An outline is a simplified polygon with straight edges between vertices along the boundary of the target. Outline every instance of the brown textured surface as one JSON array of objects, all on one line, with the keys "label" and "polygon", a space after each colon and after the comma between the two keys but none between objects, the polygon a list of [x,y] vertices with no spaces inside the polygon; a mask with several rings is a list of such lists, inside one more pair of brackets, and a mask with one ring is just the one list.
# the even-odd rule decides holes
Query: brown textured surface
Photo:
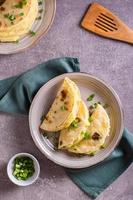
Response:
[{"label": "brown textured surface", "polygon": [[[125,124],[128,129],[133,132],[133,114],[132,116],[133,107],[133,49],[132,45],[122,43],[105,39],[88,32],[82,29],[78,26],[80,20],[90,1],[88,0],[78,0],[74,1],[70,0],[57,0],[57,8],[56,17],[53,26],[46,36],[41,39],[38,44],[31,49],[19,54],[6,56],[0,55],[0,79],[15,75],[29,69],[45,60],[56,57],[63,56],[75,56],[80,58],[81,66],[81,70],[98,76],[112,85],[119,95],[124,106],[125,118]],[[32,141],[29,131],[27,117],[15,117],[2,114],[0,116],[0,196],[0,200],[12,200],[16,199],[23,200],[68,200],[86,200],[90,198],[83,193],[65,174],[62,168],[49,161],[41,154]],[[41,172],[40,177],[36,183],[30,186],[23,188],[13,185],[8,179],[6,173],[6,165],[10,157],[14,154],[19,152],[28,152],[33,154],[39,159],[41,166]],[[133,165],[126,172],[105,191],[98,197],[98,200],[133,200],[133,181],[132,177],[133,171]],[[133,2],[132,0],[120,1],[122,0],[100,0],[96,2],[101,3],[115,13],[131,27],[133,28],[133,18],[132,14]]]}]

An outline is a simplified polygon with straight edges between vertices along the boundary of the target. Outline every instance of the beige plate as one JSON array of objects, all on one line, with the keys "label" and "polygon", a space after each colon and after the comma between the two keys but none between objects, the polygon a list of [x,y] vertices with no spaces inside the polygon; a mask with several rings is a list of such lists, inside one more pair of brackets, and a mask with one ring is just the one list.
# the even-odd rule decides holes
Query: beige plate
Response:
[{"label": "beige plate", "polygon": [[26,49],[30,47],[35,44],[42,35],[43,35],[48,31],[51,26],[54,19],[56,8],[56,0],[42,0],[43,4],[41,5],[39,5],[39,10],[43,9],[43,11],[40,15],[40,13],[38,13],[38,17],[41,16],[41,20],[36,20],[31,30],[37,33],[36,34],[36,35],[32,37],[28,35],[28,34],[23,37],[19,42],[20,43],[0,43],[0,54],[10,54],[17,53]]},{"label": "beige plate", "polygon": [[[54,162],[62,166],[70,168],[83,168],[91,166],[96,164],[102,161],[109,156],[114,149],[118,143],[122,135],[123,129],[123,114],[120,100],[118,96],[112,88],[106,83],[98,78],[88,74],[84,73],[69,73],[58,76],[49,81],[39,90],[34,99],[31,106],[29,116],[29,122],[31,134],[34,141],[37,146],[41,151],[48,158]],[[86,156],[79,156],[71,155],[60,150],[54,150],[52,141],[42,136],[39,131],[40,119],[42,115],[47,113],[48,110],[54,99],[58,89],[61,83],[66,76],[73,80],[77,84],[80,89],[82,97],[89,107],[90,103],[86,101],[87,98],[90,94],[95,93],[95,102],[99,101],[103,103],[106,103],[110,106],[106,109],[110,117],[111,122],[111,126],[110,135],[107,139],[106,142],[107,147],[92,157]]]}]

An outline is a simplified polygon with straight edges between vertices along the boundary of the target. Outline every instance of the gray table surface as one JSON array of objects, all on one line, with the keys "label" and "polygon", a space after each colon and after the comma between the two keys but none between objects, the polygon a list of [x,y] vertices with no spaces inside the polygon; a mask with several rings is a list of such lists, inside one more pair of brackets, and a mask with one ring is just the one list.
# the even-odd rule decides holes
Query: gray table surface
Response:
[{"label": "gray table surface", "polygon": [[[48,34],[41,39],[36,46],[20,54],[4,56],[0,54],[0,79],[15,75],[30,69],[37,64],[52,58],[64,56],[72,56],[80,58],[81,67],[81,71],[88,72],[98,76],[111,84],[119,95],[123,104],[125,115],[125,125],[129,130],[133,132],[133,62],[133,49],[132,45],[122,43],[105,39],[88,32],[79,27],[79,22],[87,6],[92,1],[86,0],[57,0],[57,11],[54,23]],[[1,114],[0,117],[0,200],[12,200],[16,199],[21,200],[78,200],[86,200],[90,198],[85,194],[68,178],[63,169],[45,158],[39,151],[34,144],[31,138],[28,125],[28,117],[17,117]],[[6,173],[6,166],[9,158],[14,154],[19,152],[29,152],[35,155],[39,159],[41,166],[41,172],[40,177],[36,183],[30,186],[23,188],[13,185],[8,179]],[[133,164],[129,169],[102,193],[97,199],[100,200],[133,200]],[[133,17],[132,13],[133,7],[133,0],[99,0],[98,2],[104,5],[115,13],[131,27],[133,27]]]}]

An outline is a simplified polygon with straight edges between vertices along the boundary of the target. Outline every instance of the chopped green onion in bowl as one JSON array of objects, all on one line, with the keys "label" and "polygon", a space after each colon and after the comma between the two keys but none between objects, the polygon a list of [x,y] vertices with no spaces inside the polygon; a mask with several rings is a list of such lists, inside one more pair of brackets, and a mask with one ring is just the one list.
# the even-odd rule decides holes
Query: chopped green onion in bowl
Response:
[{"label": "chopped green onion in bowl", "polygon": [[19,154],[15,154],[9,161],[7,165],[7,174],[10,180],[15,184],[19,186],[27,186],[32,184],[36,181],[39,176],[40,172],[40,166],[38,160],[32,155],[28,153],[17,153]]},{"label": "chopped green onion in bowl", "polygon": [[22,156],[23,157],[19,157],[15,158],[14,162],[13,171],[13,176],[18,180],[26,180],[34,174],[35,170],[34,163],[32,159],[28,157]]}]

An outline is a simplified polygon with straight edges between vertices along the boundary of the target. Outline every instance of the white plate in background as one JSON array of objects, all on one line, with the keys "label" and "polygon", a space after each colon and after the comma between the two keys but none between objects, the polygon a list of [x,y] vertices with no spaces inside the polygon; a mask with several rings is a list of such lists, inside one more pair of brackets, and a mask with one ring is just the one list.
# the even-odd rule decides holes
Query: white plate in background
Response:
[{"label": "white plate in background", "polygon": [[17,53],[26,49],[33,46],[38,40],[40,37],[47,33],[47,32],[51,26],[53,22],[55,14],[56,8],[56,0],[42,0],[42,4],[40,5],[39,6],[39,10],[42,10],[42,13],[38,13],[38,17],[41,16],[41,19],[39,20],[35,20],[35,21],[31,29],[32,31],[36,32],[36,35],[31,37],[29,34],[27,34],[23,37],[20,39],[18,43],[2,43],[1,41],[0,46],[0,54],[10,54]]}]

